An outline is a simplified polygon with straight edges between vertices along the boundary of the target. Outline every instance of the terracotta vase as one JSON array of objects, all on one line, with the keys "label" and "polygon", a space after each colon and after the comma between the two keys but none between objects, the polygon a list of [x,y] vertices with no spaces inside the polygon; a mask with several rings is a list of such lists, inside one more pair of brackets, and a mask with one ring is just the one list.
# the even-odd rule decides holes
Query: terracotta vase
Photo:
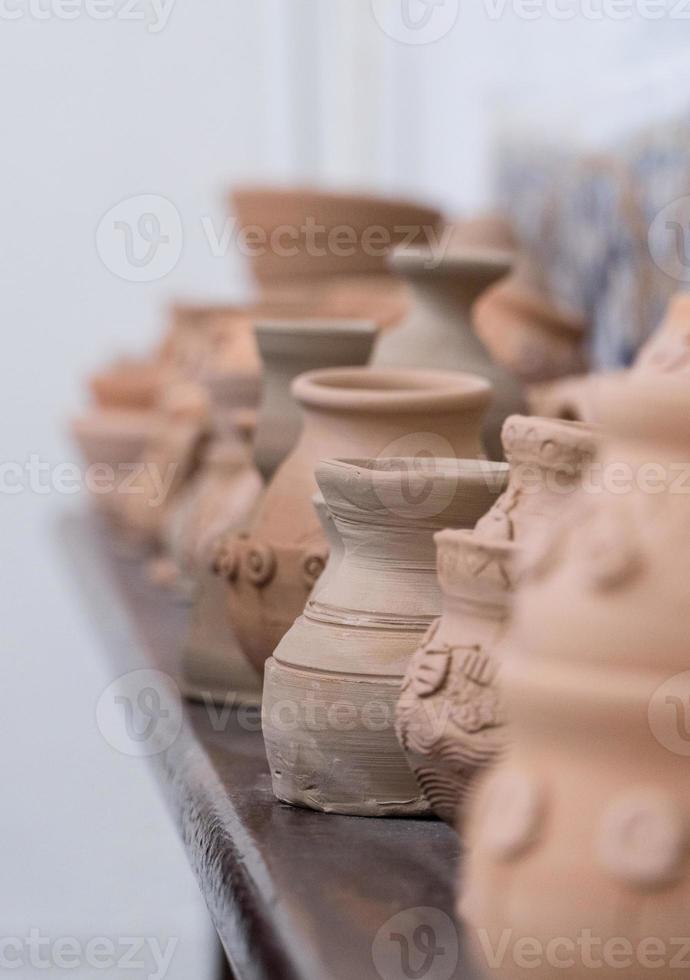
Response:
[{"label": "terracotta vase", "polygon": [[424,633],[440,610],[441,598],[435,572],[433,532],[446,525],[470,527],[489,506],[505,480],[506,466],[477,460],[394,459],[330,460],[318,465],[315,475],[343,544],[343,554],[324,587],[319,587],[266,664],[262,724],[275,795],[286,802],[323,811],[375,816],[425,813],[428,807],[395,737],[394,711],[406,665]]},{"label": "terracotta vase", "polygon": [[[512,733],[508,754],[481,790],[472,811],[460,910],[484,974],[510,978],[585,977],[594,969],[603,978],[675,977],[690,897],[690,785],[687,779],[688,629],[688,557],[690,550],[686,481],[690,460],[690,394],[684,379],[609,379],[598,386],[598,408],[608,434],[600,462],[611,483],[599,494],[581,493],[576,511],[558,529],[532,565],[530,577],[521,587],[506,648],[502,684]],[[502,958],[492,962],[488,952],[505,936]]]},{"label": "terracotta vase", "polygon": [[244,536],[230,536],[226,543],[225,566],[228,572],[231,615],[244,651],[259,670],[299,614],[324,567],[328,544],[311,501],[316,488],[313,472],[319,459],[334,454],[369,458],[408,455],[466,458],[477,457],[481,451],[479,429],[490,395],[490,385],[483,379],[459,373],[412,371],[375,371],[364,368],[335,368],[302,374],[293,384],[293,394],[304,412],[304,423],[298,443],[276,473],[267,490],[251,528]]},{"label": "terracotta vase", "polygon": [[498,681],[500,657],[495,653],[507,627],[515,578],[515,555],[519,547],[514,541],[489,539],[471,531],[445,530],[436,535],[438,576],[443,599],[442,615],[433,624],[408,664],[396,712],[396,732],[409,764],[430,807],[444,820],[453,826],[476,783],[476,777],[494,763],[505,750],[507,739]]},{"label": "terracotta vase", "polygon": [[488,290],[478,300],[472,313],[476,331],[499,364],[526,383],[536,383],[584,371],[587,363],[585,344],[586,328],[584,321],[573,313],[559,308],[551,298],[530,262],[523,257],[518,261],[514,273]]},{"label": "terracotta vase", "polygon": [[169,327],[160,350],[160,360],[171,376],[169,384],[176,380],[201,381],[207,372],[220,371],[223,367],[257,377],[260,373],[260,362],[253,332],[254,309],[248,306],[177,303],[172,308]]},{"label": "terracotta vase", "polygon": [[472,327],[470,311],[477,297],[489,286],[508,272],[511,262],[510,254],[491,250],[467,249],[439,255],[419,249],[398,249],[391,258],[391,267],[409,283],[412,291],[412,309],[402,325],[380,337],[372,362],[375,367],[429,367],[465,371],[487,378],[493,384],[493,395],[483,430],[484,442],[490,458],[501,459],[500,429],[508,414],[523,410],[524,402],[520,387],[515,378],[494,362]]},{"label": "terracotta vase", "polygon": [[256,323],[256,337],[263,363],[263,392],[257,427],[254,453],[257,466],[266,480],[270,479],[277,468],[296,443],[302,423],[300,410],[291,393],[291,384],[298,375],[318,368],[365,365],[369,361],[378,328],[370,321],[303,319],[294,321],[277,320]]},{"label": "terracotta vase", "polygon": [[444,600],[443,612],[408,666],[398,709],[397,731],[408,760],[435,813],[460,830],[463,813],[477,777],[498,759],[509,738],[500,704],[500,658],[495,652],[508,623],[512,594],[525,553],[533,550],[558,520],[579,489],[584,471],[592,460],[598,444],[598,433],[583,425],[533,417],[513,416],[503,426],[503,447],[511,466],[507,489],[480,520],[472,534],[448,529],[437,536],[439,577]]},{"label": "terracotta vase", "polygon": [[93,500],[103,512],[110,516],[116,516],[118,502],[121,498],[120,488],[136,474],[146,448],[156,436],[158,429],[158,420],[156,414],[149,411],[117,408],[91,409],[71,421],[71,436],[78,446],[87,469],[85,482],[90,490]]},{"label": "terracotta vase", "polygon": [[305,189],[245,187],[234,189],[230,206],[238,219],[239,233],[246,241],[243,251],[248,255],[253,274],[261,285],[274,288],[279,283],[298,279],[317,280],[323,277],[381,274],[386,273],[385,256],[391,248],[404,241],[416,244],[433,243],[440,229],[441,217],[438,211],[415,203],[379,197]]},{"label": "terracotta vase", "polygon": [[89,379],[89,388],[95,404],[103,408],[113,408],[143,410],[155,408],[160,396],[165,377],[160,364],[153,359],[147,360],[139,360],[122,358],[103,370],[92,375]]}]

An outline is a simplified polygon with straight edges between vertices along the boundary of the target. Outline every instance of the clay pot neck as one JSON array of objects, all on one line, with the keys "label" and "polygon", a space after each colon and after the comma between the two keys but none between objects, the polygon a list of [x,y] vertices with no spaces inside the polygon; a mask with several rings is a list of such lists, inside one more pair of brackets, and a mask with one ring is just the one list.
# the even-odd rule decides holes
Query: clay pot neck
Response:
[{"label": "clay pot neck", "polygon": [[483,618],[501,620],[505,619],[511,600],[516,581],[516,565],[519,559],[520,549],[516,544],[506,541],[497,541],[468,530],[451,530],[447,529],[435,534],[437,553],[437,568],[445,611],[457,614],[468,612],[480,612]]}]

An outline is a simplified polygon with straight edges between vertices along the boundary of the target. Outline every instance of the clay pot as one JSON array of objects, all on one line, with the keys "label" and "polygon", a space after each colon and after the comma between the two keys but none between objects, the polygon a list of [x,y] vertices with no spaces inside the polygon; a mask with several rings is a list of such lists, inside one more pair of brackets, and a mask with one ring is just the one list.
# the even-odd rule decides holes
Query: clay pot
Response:
[{"label": "clay pot", "polygon": [[460,373],[412,371],[375,371],[362,368],[335,368],[302,374],[293,384],[292,392],[304,412],[304,424],[297,445],[275,474],[250,530],[244,537],[232,536],[228,539],[225,560],[229,569],[231,613],[242,647],[259,670],[300,613],[325,563],[328,545],[310,500],[317,489],[312,472],[319,459],[334,454],[369,458],[408,455],[466,458],[477,457],[481,451],[479,429],[490,395],[490,386],[484,379]]},{"label": "clay pot", "polygon": [[94,374],[89,380],[89,387],[95,403],[102,408],[115,408],[141,410],[153,409],[160,398],[164,375],[159,364],[154,360],[121,359],[102,371]]},{"label": "clay pot", "polygon": [[[690,467],[690,395],[684,378],[607,379],[598,386],[598,409],[609,436],[601,455],[602,470],[613,482],[600,494],[581,494],[576,511],[559,527],[536,561],[517,599],[501,680],[511,729],[511,745],[505,758],[483,787],[471,812],[468,865],[463,869],[464,893],[460,908],[484,974],[509,978],[584,977],[598,961],[597,976],[632,978],[675,975],[670,958],[679,954],[678,938],[686,935],[690,879],[688,832],[690,825],[690,785],[686,778],[688,678],[688,556],[690,552],[687,494],[678,490]],[[487,953],[505,935],[510,939],[498,966],[490,964]],[[530,936],[529,968],[514,944]]]},{"label": "clay pot", "polygon": [[253,308],[240,306],[178,303],[172,307],[170,326],[160,352],[161,361],[171,376],[170,380],[201,381],[206,373],[225,369],[246,373],[258,378],[260,371],[260,362],[253,332]]},{"label": "clay pot", "polygon": [[511,222],[502,214],[489,212],[455,219],[448,226],[450,233],[448,244],[451,249],[462,248],[475,248],[496,249],[506,252],[516,252],[518,244]]},{"label": "clay pot", "polygon": [[161,418],[154,437],[143,453],[136,478],[131,481],[126,490],[118,495],[117,506],[123,526],[130,541],[145,550],[156,550],[162,547],[173,501],[181,489],[198,470],[211,429],[207,398],[202,388],[196,384],[178,383],[167,391],[161,409]]},{"label": "clay pot", "polygon": [[89,469],[86,482],[92,492],[93,499],[104,512],[110,514],[117,510],[117,502],[120,497],[120,487],[124,481],[131,480],[147,447],[158,433],[158,420],[155,413],[143,410],[109,408],[105,409],[92,409],[71,421],[71,432]]},{"label": "clay pot", "polygon": [[256,338],[263,362],[263,393],[257,427],[255,446],[255,461],[265,479],[269,479],[297,441],[302,423],[300,410],[291,393],[291,384],[298,375],[317,368],[365,365],[369,360],[378,329],[373,323],[364,321],[301,319],[296,321],[278,320],[256,323]]},{"label": "clay pot", "polygon": [[519,547],[515,542],[488,539],[470,531],[444,530],[436,535],[438,576],[443,599],[442,615],[432,625],[408,665],[396,711],[396,732],[409,764],[432,810],[453,826],[476,782],[476,776],[495,763],[506,746],[507,737],[497,678],[501,660],[495,653],[507,627],[515,578],[515,555]]},{"label": "clay pot", "polygon": [[526,383],[536,383],[584,371],[587,363],[585,344],[586,325],[580,317],[561,309],[551,300],[542,284],[538,282],[525,259],[521,259],[513,274],[491,288],[478,299],[472,314],[477,333],[498,363]]},{"label": "clay pot", "polygon": [[592,460],[598,444],[598,434],[584,425],[515,415],[503,425],[503,447],[511,465],[508,488],[479,521],[473,534],[449,530],[437,536],[439,577],[444,598],[443,613],[409,664],[398,709],[397,730],[410,764],[436,814],[459,829],[466,802],[477,776],[494,762],[507,742],[497,678],[500,661],[494,652],[507,626],[512,592],[519,574],[519,559],[539,545],[543,535],[550,530],[579,489],[584,470]]},{"label": "clay pot", "polygon": [[438,255],[419,249],[397,249],[391,258],[391,268],[408,282],[412,291],[412,307],[408,316],[400,326],[380,338],[372,363],[378,367],[431,367],[467,371],[486,378],[492,383],[494,392],[483,430],[484,442],[490,458],[501,459],[500,429],[507,415],[525,409],[520,387],[515,378],[495,363],[472,327],[470,311],[477,297],[510,269],[511,259],[509,254],[491,250],[469,249]]},{"label": "clay pot", "polygon": [[440,612],[441,598],[435,572],[433,532],[443,526],[470,527],[487,508],[505,480],[506,466],[474,460],[395,459],[329,460],[316,467],[316,478],[343,544],[343,555],[324,586],[318,589],[266,664],[263,704],[263,729],[275,796],[286,802],[328,812],[378,816],[422,813],[428,808],[394,735],[394,710],[407,662],[434,617]]},{"label": "clay pot", "polygon": [[414,203],[371,196],[311,190],[243,187],[234,190],[230,204],[238,219],[239,231],[247,236],[252,273],[260,284],[269,286],[296,279],[316,279],[326,276],[348,276],[386,273],[385,257],[390,248],[404,241],[416,244],[432,243],[442,217],[438,211]]},{"label": "clay pot", "polygon": [[592,461],[599,446],[600,436],[598,429],[581,423],[529,416],[513,416],[506,420],[503,428],[502,439],[506,457],[511,464],[508,488],[491,509],[477,524],[476,532],[487,538],[500,541],[518,541],[523,548],[534,546],[551,526],[558,521],[563,509],[580,485],[584,471]]}]

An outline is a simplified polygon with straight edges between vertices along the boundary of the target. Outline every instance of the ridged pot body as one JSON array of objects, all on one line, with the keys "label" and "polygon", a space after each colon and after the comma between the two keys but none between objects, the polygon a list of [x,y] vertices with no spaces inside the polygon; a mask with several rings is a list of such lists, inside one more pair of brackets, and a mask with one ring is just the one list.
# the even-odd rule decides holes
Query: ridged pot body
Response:
[{"label": "ridged pot body", "polygon": [[454,825],[475,786],[477,776],[496,761],[504,750],[507,738],[498,680],[500,657],[496,652],[507,626],[514,581],[515,543],[487,540],[472,531],[445,530],[436,535],[438,576],[443,598],[442,615],[434,622],[408,665],[396,711],[396,731],[409,763],[430,806],[445,821]]},{"label": "ridged pot body", "polygon": [[372,322],[333,320],[329,321],[304,319],[299,321],[278,320],[257,323],[255,330],[257,342],[263,364],[263,388],[254,447],[255,462],[265,480],[269,480],[297,442],[302,424],[300,409],[291,392],[292,381],[302,373],[321,368],[345,366],[362,366],[368,363],[378,330]]},{"label": "ridged pot body", "polygon": [[433,532],[447,523],[468,527],[488,508],[505,479],[505,466],[478,461],[391,459],[325,462],[317,466],[317,479],[343,547],[324,584],[314,591],[303,614],[282,640],[266,667],[263,703],[263,728],[275,795],[286,802],[325,811],[365,815],[391,815],[424,812],[428,808],[394,734],[394,708],[409,658],[440,608],[441,600],[435,570]]},{"label": "ridged pot body", "polygon": [[376,372],[365,369],[335,369],[302,375],[292,388],[304,412],[304,424],[296,447],[277,471],[266,492],[252,526],[245,535],[230,537],[226,543],[230,610],[244,650],[259,670],[303,609],[314,584],[324,568],[328,553],[327,541],[311,501],[315,490],[314,469],[320,459],[335,455],[360,458],[383,457],[419,452],[438,457],[475,458],[481,453],[480,428],[490,389],[482,378],[438,372]]},{"label": "ridged pot body", "polygon": [[413,367],[465,371],[487,378],[493,386],[493,395],[483,426],[484,443],[490,459],[502,459],[500,435],[502,425],[507,416],[524,410],[525,404],[521,387],[514,376],[494,361],[472,326],[471,309],[478,296],[494,282],[509,271],[511,260],[505,253],[487,249],[472,249],[442,257],[432,257],[420,251],[402,250],[394,254],[391,265],[409,284],[412,295],[410,312],[398,327],[381,335],[372,362],[375,367]]},{"label": "ridged pot body", "polygon": [[[597,406],[608,437],[601,455],[604,489],[598,493],[581,492],[571,514],[539,552],[517,598],[501,680],[512,734],[507,754],[479,792],[469,820],[469,857],[463,873],[460,910],[484,975],[505,978],[590,976],[634,978],[677,975],[688,925],[690,893],[690,785],[687,774],[690,674],[688,667],[690,544],[686,485],[690,462],[690,398],[686,385],[667,379],[612,380],[600,386]],[[509,943],[495,963],[487,954],[506,935]],[[531,956],[523,956],[529,936]]]}]

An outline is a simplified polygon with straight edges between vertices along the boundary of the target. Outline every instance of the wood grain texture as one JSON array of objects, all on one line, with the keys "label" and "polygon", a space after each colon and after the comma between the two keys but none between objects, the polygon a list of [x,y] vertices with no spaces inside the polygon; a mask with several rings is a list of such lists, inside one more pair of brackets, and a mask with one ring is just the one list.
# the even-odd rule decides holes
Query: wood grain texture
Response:
[{"label": "wood grain texture", "polygon": [[[237,980],[406,980],[400,965],[386,978],[375,965],[371,950],[377,934],[392,916],[403,910],[433,907],[454,918],[454,893],[459,845],[454,833],[444,823],[428,820],[361,818],[320,814],[287,806],[274,800],[256,708],[220,708],[203,704],[184,704],[182,729],[171,747],[150,759]],[[79,511],[64,515],[59,527],[60,543],[93,618],[101,630],[113,678],[139,668],[157,668],[179,679],[181,649],[186,633],[187,609],[148,581],[140,565],[118,554],[111,532],[91,514]],[[461,953],[454,977],[472,980],[475,976]],[[432,965],[423,980],[449,975]]]}]

